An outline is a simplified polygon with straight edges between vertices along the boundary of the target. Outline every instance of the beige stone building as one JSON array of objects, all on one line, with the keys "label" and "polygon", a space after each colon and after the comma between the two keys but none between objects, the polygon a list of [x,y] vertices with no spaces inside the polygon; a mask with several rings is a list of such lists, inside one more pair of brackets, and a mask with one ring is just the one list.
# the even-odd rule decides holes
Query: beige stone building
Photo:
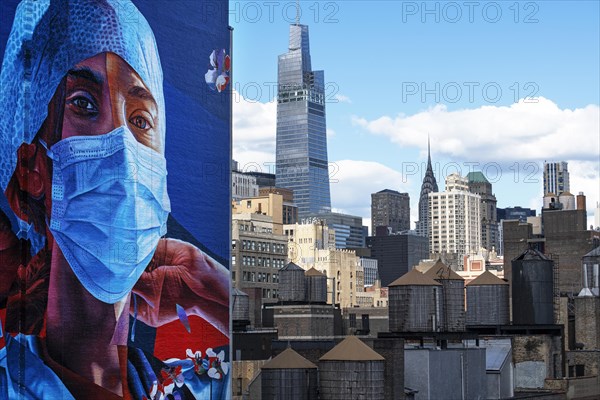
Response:
[{"label": "beige stone building", "polygon": [[254,214],[265,215],[271,217],[273,233],[279,235],[283,235],[283,197],[281,194],[269,193],[264,196],[260,196],[241,199],[238,201],[234,201],[232,205],[232,215],[249,213]]},{"label": "beige stone building", "polygon": [[362,307],[387,308],[388,304],[388,287],[381,287],[381,280],[376,280],[374,284],[370,286],[365,287],[365,291],[357,293],[357,306]]},{"label": "beige stone building", "polygon": [[364,292],[364,271],[354,250],[335,249],[335,232],[320,221],[315,220],[309,223],[288,225],[284,225],[284,233],[288,238],[288,255],[290,260],[306,270],[313,268],[325,274],[328,279],[328,303],[332,303],[331,292],[334,297],[334,302],[342,307],[352,307],[358,304],[357,295]]},{"label": "beige stone building", "polygon": [[231,270],[232,282],[235,287],[243,291],[252,288],[261,288],[262,303],[277,302],[279,276],[279,270],[287,264],[287,240],[285,236],[275,233],[273,219],[267,215],[247,212],[232,215],[232,241]]}]

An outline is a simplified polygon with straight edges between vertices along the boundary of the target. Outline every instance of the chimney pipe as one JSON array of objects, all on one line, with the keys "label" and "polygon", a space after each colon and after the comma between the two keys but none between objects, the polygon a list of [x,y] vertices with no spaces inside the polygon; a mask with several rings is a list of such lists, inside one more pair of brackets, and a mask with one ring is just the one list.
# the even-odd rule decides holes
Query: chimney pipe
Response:
[{"label": "chimney pipe", "polygon": [[593,292],[589,289],[588,285],[588,281],[587,264],[583,262],[583,269],[582,273],[583,283],[583,287],[579,294],[578,293],[578,297],[588,297],[593,296]]},{"label": "chimney pipe", "polygon": [[593,287],[592,292],[595,296],[599,296],[600,294],[599,281],[599,265],[594,263],[593,268]]},{"label": "chimney pipe", "polygon": [[583,192],[579,192],[576,202],[577,202],[577,210],[582,210],[586,211],[586,197]]}]

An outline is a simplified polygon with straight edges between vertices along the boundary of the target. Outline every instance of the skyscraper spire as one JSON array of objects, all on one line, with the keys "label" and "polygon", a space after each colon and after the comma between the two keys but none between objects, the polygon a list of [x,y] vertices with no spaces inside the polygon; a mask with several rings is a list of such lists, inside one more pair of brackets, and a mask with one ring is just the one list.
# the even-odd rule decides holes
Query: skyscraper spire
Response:
[{"label": "skyscraper spire", "polygon": [[416,227],[417,234],[421,236],[428,236],[429,232],[428,213],[428,194],[432,192],[438,192],[438,187],[432,166],[430,152],[430,138],[428,134],[428,159],[427,166],[421,188],[419,203],[419,220]]},{"label": "skyscraper spire", "polygon": [[430,136],[428,132],[428,171],[431,167],[431,163],[430,148]]}]

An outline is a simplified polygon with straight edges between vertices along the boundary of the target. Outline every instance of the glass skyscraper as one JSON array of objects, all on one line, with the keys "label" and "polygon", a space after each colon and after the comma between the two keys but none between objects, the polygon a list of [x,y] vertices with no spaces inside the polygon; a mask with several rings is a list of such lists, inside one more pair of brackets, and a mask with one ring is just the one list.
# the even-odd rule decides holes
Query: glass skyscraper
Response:
[{"label": "glass skyscraper", "polygon": [[276,147],[276,186],[293,190],[294,201],[298,208],[298,217],[302,218],[311,214],[330,211],[331,207],[328,168],[324,84],[324,71],[311,71],[311,63],[309,45],[308,26],[297,24],[290,25],[289,51],[278,58],[278,89]]}]

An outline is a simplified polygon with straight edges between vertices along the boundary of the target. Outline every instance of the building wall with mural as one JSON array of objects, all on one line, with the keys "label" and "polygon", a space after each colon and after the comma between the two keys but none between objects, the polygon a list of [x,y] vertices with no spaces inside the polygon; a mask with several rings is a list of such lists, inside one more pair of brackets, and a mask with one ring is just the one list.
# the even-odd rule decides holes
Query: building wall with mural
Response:
[{"label": "building wall with mural", "polygon": [[0,188],[0,368],[0,398],[44,398],[223,399],[229,396],[229,301],[231,105],[231,67],[227,1],[137,0],[7,0],[0,3]]}]

